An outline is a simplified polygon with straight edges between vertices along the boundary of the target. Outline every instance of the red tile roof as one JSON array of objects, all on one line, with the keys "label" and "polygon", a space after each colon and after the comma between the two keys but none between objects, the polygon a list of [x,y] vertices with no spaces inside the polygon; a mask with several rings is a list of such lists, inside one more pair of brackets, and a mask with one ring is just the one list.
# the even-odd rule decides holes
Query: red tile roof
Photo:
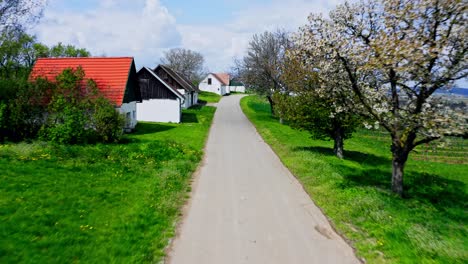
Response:
[{"label": "red tile roof", "polygon": [[225,73],[211,73],[224,85],[229,86],[230,81],[230,77],[229,74]]},{"label": "red tile roof", "polygon": [[133,57],[111,57],[105,58],[91,57],[89,58],[39,58],[36,62],[30,75],[30,79],[34,79],[42,77],[54,82],[57,75],[67,68],[71,68],[75,69],[81,66],[85,73],[85,79],[93,79],[104,96],[113,102],[118,108],[122,105],[129,76],[133,61]]}]

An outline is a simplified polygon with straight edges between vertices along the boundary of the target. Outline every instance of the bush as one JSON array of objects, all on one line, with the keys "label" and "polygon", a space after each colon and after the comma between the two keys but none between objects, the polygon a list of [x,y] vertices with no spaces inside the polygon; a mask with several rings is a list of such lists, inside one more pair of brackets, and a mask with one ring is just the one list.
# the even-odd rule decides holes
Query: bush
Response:
[{"label": "bush", "polygon": [[119,140],[123,132],[123,119],[110,102],[100,94],[94,82],[89,79],[85,84],[84,77],[84,72],[80,69],[75,70],[67,69],[57,77],[57,83],[53,90],[53,96],[48,108],[48,118],[41,130],[41,138],[46,140],[64,144],[75,144],[101,142],[114,142]]},{"label": "bush", "polygon": [[95,133],[98,141],[105,142],[114,142],[119,141],[123,134],[123,128],[125,121],[122,115],[117,112],[109,101],[104,98],[100,97],[95,101],[94,108],[95,106],[94,112],[92,118]]},{"label": "bush", "polygon": [[0,141],[16,141],[35,138],[43,122],[45,110],[45,103],[48,101],[47,96],[47,91],[49,84],[43,81],[40,81],[36,83],[30,83],[20,80],[1,81],[2,88],[10,92],[4,92],[0,101],[1,106],[0,129]]},{"label": "bush", "polygon": [[95,83],[91,80],[84,81],[85,72],[80,68],[75,70],[67,69],[57,76],[55,83],[40,78],[31,83],[22,81],[0,82],[0,86],[10,84],[0,99],[0,141],[8,140],[13,141],[38,138],[62,144],[76,144],[102,142],[117,142],[123,134],[123,119],[111,103],[99,92]]}]

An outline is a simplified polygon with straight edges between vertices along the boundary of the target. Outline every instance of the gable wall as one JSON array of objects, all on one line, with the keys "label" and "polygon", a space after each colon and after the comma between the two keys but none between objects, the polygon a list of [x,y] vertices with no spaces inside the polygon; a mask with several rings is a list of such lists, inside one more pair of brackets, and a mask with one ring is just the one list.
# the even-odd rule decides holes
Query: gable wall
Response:
[{"label": "gable wall", "polygon": [[[200,82],[199,87],[200,90],[203,91],[211,92],[223,95],[225,94],[222,83],[214,76],[211,74],[209,74],[205,79]],[[211,78],[212,81],[211,85],[208,84],[208,78]]]},{"label": "gable wall", "polygon": [[183,89],[185,88],[183,87],[173,78],[164,70],[160,67],[158,67],[155,72],[159,77],[169,85],[176,90]]},{"label": "gable wall", "polygon": [[179,98],[162,83],[158,80],[150,73],[145,69],[138,72],[138,78],[140,82],[140,87],[141,95],[143,100],[158,99],[168,99],[175,100]]},{"label": "gable wall", "polygon": [[141,97],[139,85],[136,73],[136,70],[134,62],[132,62],[128,76],[127,84],[126,85],[123,103],[129,103],[134,101],[139,102],[141,101]]}]

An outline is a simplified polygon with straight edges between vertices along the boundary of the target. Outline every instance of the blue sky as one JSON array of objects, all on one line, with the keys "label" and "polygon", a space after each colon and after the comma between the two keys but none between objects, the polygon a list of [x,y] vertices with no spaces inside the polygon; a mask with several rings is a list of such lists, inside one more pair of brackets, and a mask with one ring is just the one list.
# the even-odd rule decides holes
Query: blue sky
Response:
[{"label": "blue sky", "polygon": [[[43,18],[32,30],[41,42],[51,45],[61,42],[89,49],[94,56],[134,56],[138,67],[153,67],[160,62],[163,52],[176,47],[180,47],[198,51],[204,55],[206,70],[214,72],[227,71],[232,65],[234,58],[242,57],[253,34],[281,28],[293,31],[305,24],[310,13],[327,13],[343,0],[207,0],[201,1],[171,0],[42,0],[47,2]],[[466,82],[460,86],[466,86]]]},{"label": "blue sky", "polygon": [[342,0],[219,0],[194,1],[172,0],[66,0],[46,0],[47,4],[42,21],[31,30],[38,36],[39,41],[52,45],[60,41],[64,43],[86,48],[94,55],[119,56],[134,56],[138,67],[147,66],[152,67],[159,62],[164,51],[177,47],[190,49],[203,53],[208,71],[224,71],[229,69],[235,57],[240,57],[244,54],[249,40],[253,34],[278,28],[294,30],[306,23],[306,19],[310,12],[327,12]]}]

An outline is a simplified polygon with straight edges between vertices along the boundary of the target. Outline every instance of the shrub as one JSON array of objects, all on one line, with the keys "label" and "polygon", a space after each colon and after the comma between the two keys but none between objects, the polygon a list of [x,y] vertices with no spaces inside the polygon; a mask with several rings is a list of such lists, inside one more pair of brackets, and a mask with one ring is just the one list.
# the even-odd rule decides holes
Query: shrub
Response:
[{"label": "shrub", "polygon": [[8,140],[12,141],[16,141],[35,138],[39,130],[43,123],[45,109],[47,100],[47,91],[49,88],[49,84],[44,81],[39,81],[35,83],[31,83],[21,80],[9,81],[4,81],[0,84],[7,92],[3,91],[2,95],[1,102],[0,141]]},{"label": "shrub", "polygon": [[94,106],[94,110],[92,118],[95,133],[98,141],[105,142],[114,142],[119,141],[123,133],[123,128],[125,120],[122,115],[117,112],[109,101],[102,97],[100,97],[95,100]]},{"label": "shrub", "polygon": [[39,137],[43,140],[64,144],[76,144],[102,142],[115,142],[119,140],[123,133],[124,119],[115,109],[111,102],[100,93],[94,81],[84,79],[85,73],[81,68],[74,70],[70,68],[65,70],[56,77],[56,81],[52,82],[40,78],[32,82],[21,80],[6,80],[0,81],[0,131],[0,141],[17,141]]},{"label": "shrub", "polygon": [[84,71],[79,68],[77,70],[67,69],[57,76],[55,85],[51,85],[52,97],[47,109],[47,119],[40,132],[40,137],[45,140],[51,141],[62,144],[75,144],[101,142],[114,142],[119,140],[123,132],[123,119],[110,102],[100,94],[95,84],[92,80],[84,81]]}]

